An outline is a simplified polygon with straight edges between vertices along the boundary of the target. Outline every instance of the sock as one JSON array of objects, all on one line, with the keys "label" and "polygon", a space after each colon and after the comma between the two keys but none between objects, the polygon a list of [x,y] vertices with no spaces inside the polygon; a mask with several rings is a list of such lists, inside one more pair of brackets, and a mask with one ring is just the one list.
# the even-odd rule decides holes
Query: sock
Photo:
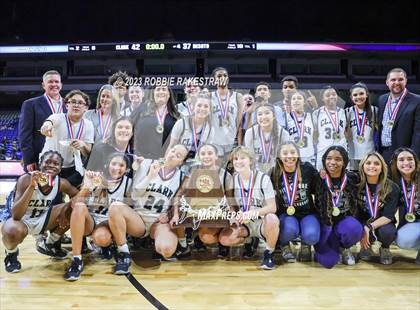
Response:
[{"label": "sock", "polygon": [[270,254],[274,252],[274,248],[272,248],[267,245],[266,248],[266,250],[268,250]]},{"label": "sock", "polygon": [[120,252],[129,253],[129,249],[127,243],[124,244],[120,246],[118,246],[118,252]]},{"label": "sock", "polygon": [[5,247],[6,254],[9,254],[14,253],[18,251],[18,247],[17,246],[13,249],[8,249]]},{"label": "sock", "polygon": [[179,240],[178,240],[180,245],[184,248],[187,247],[187,242],[185,237],[183,238],[179,238]]},{"label": "sock", "polygon": [[77,258],[80,260],[82,260],[82,256],[80,255],[73,255],[73,261],[76,257]]},{"label": "sock", "polygon": [[62,236],[56,233],[52,232],[53,233],[50,233],[46,241],[47,244],[52,244],[58,241],[61,237]]}]

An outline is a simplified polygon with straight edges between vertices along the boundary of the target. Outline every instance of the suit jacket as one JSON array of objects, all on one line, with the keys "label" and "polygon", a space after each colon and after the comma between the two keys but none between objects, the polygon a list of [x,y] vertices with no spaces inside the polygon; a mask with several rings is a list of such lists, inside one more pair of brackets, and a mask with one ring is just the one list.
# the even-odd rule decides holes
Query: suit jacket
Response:
[{"label": "suit jacket", "polygon": [[[52,112],[46,99],[43,95],[41,96],[29,99],[23,102],[21,109],[19,120],[19,141],[23,157],[24,164],[25,166],[32,163],[38,163],[39,159],[39,155],[43,148],[45,142],[45,138],[39,131],[43,123]],[[63,112],[67,112],[65,108]]]},{"label": "suit jacket", "polygon": [[[400,147],[408,147],[415,151],[418,156],[420,156],[420,96],[410,92],[408,92],[397,113],[395,122],[391,132],[392,142],[391,148],[393,152]],[[382,128],[383,128],[382,123],[384,116],[385,109],[389,94],[389,92],[379,97],[378,101],[379,113],[378,117],[379,123],[379,129],[380,137],[379,141],[381,150],[382,150],[381,140]]]}]

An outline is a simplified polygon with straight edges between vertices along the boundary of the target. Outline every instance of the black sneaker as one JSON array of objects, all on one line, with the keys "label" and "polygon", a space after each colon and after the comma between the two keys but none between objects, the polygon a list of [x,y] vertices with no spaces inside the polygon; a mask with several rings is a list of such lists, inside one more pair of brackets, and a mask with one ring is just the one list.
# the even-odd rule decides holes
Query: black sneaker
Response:
[{"label": "black sneaker", "polygon": [[38,242],[36,248],[39,253],[50,256],[57,259],[63,259],[67,258],[68,254],[68,251],[64,250],[61,246],[61,240],[59,240],[52,244],[48,244],[45,240],[41,240],[43,241]]},{"label": "black sneaker", "polygon": [[293,252],[289,244],[288,244],[282,247],[282,256],[284,261],[288,263],[295,263],[296,261],[296,257]]},{"label": "black sneaker", "polygon": [[69,268],[64,275],[64,279],[68,281],[75,281],[79,279],[82,271],[83,271],[83,263],[81,259],[74,257],[71,264]]},{"label": "black sneaker", "polygon": [[204,252],[208,249],[207,248],[204,243],[203,243],[199,237],[200,236],[196,236],[194,239],[194,249],[199,252]]},{"label": "black sneaker", "polygon": [[4,260],[5,266],[5,270],[10,273],[16,273],[20,271],[21,269],[21,264],[18,260],[19,249],[16,252],[12,253],[6,253],[6,256]]},{"label": "black sneaker", "polygon": [[107,247],[100,247],[101,250],[100,254],[102,259],[109,260],[113,258],[116,254],[116,250],[115,246],[111,245]]},{"label": "black sneaker", "polygon": [[183,258],[190,257],[192,253],[191,252],[191,248],[188,244],[186,247],[183,247],[178,243],[177,249],[175,253],[175,256],[180,259]]},{"label": "black sneaker", "polygon": [[129,273],[129,269],[131,265],[131,258],[130,253],[123,252],[119,252],[116,256],[116,263],[114,271],[114,274],[119,275],[124,275]]},{"label": "black sneaker", "polygon": [[244,252],[243,257],[247,259],[249,259],[253,257],[257,248],[259,243],[259,239],[253,236],[251,242],[247,243],[244,244]]},{"label": "black sneaker", "polygon": [[275,265],[273,255],[274,257],[273,253],[269,253],[269,250],[265,250],[263,254],[263,258],[261,264],[261,268],[265,270],[271,270],[275,268]]},{"label": "black sneaker", "polygon": [[219,251],[217,257],[220,258],[227,258],[229,254],[229,247],[225,246],[223,246],[223,245],[219,243]]},{"label": "black sneaker", "polygon": [[299,254],[299,260],[302,262],[308,262],[312,261],[312,255],[311,246],[306,244],[301,243],[301,248]]}]

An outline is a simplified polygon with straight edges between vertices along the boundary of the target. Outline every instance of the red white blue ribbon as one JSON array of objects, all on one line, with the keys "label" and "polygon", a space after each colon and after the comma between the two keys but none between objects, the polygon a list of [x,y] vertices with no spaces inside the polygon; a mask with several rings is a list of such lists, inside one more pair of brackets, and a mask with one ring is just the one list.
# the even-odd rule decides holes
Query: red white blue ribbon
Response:
[{"label": "red white blue ribbon", "polygon": [[402,176],[400,181],[403,191],[403,195],[406,206],[407,213],[413,213],[414,211],[414,201],[416,189],[416,185],[412,181],[411,188],[411,192],[409,197],[408,194],[407,187],[403,178]]},{"label": "red white blue ribbon", "polygon": [[48,95],[44,94],[44,96],[46,99],[52,112],[53,113],[51,114],[62,113],[63,109],[63,100],[60,96],[59,102],[60,101],[58,109],[56,111],[53,101]]},{"label": "red white blue ribbon", "polygon": [[245,186],[243,181],[240,175],[238,175],[239,184],[240,188],[242,205],[242,211],[244,212],[249,211],[252,201],[255,180],[254,177],[254,173],[255,172],[251,171],[249,180],[247,190],[245,190]]},{"label": "red white blue ribbon", "polygon": [[334,207],[338,207],[340,200],[342,196],[343,191],[347,183],[347,179],[348,180],[346,173],[343,177],[341,181],[340,189],[338,191],[334,191],[331,179],[327,173],[325,180],[327,186],[331,194],[332,198],[332,202]]},{"label": "red white blue ribbon", "polygon": [[391,101],[391,97],[389,94],[387,104],[388,110],[387,108],[388,119],[389,121],[393,121],[394,122],[396,118],[396,116],[400,107],[400,106],[408,92],[407,89],[404,89],[403,93],[397,103],[394,109],[392,109]]},{"label": "red white blue ribbon", "polygon": [[299,140],[302,141],[304,137],[304,132],[305,128],[304,124],[305,118],[305,113],[303,113],[302,120],[300,124],[299,123],[298,117],[294,110],[293,112],[292,110],[291,115],[292,119],[294,122],[298,132]]},{"label": "red white blue ribbon", "polygon": [[338,134],[340,131],[339,125],[338,124],[339,112],[338,108],[336,109],[335,120],[333,119],[332,115],[328,110],[328,109],[324,107],[324,109],[333,127],[335,132]]},{"label": "red white blue ribbon", "polygon": [[354,105],[353,110],[356,121],[356,125],[357,135],[359,136],[363,136],[366,123],[366,111],[363,111],[361,118],[360,120],[359,115],[357,108]]},{"label": "red white blue ribbon", "polygon": [[105,122],[104,122],[103,118],[104,118],[102,111],[98,111],[99,133],[100,131],[101,138],[103,139],[107,137],[108,132],[111,122],[111,114],[109,114]]},{"label": "red white blue ribbon", "polygon": [[79,140],[80,140],[84,130],[84,122],[83,117],[81,120],[76,135],[74,135],[72,124],[67,114],[66,115],[66,119],[65,117],[68,133],[69,139],[74,140],[74,139]]},{"label": "red white blue ribbon", "polygon": [[230,96],[229,91],[226,97],[226,103],[224,106],[221,99],[217,91],[215,93],[219,108],[220,108],[220,112],[219,112],[222,118],[223,119],[227,119],[229,104]]},{"label": "red white blue ribbon", "polygon": [[263,154],[263,163],[266,163],[270,161],[270,157],[271,153],[273,140],[272,138],[272,134],[271,133],[268,141],[264,138],[264,134],[261,127],[259,125],[259,135],[260,143]]},{"label": "red white blue ribbon", "polygon": [[374,194],[372,194],[369,188],[368,184],[366,184],[365,187],[366,198],[369,211],[372,219],[376,219],[378,210],[379,208],[379,203],[380,201],[378,192],[377,192]]},{"label": "red white blue ribbon", "polygon": [[298,172],[297,169],[294,173],[292,186],[289,184],[288,179],[288,178],[285,172],[284,171],[282,175],[283,181],[283,187],[285,188],[287,199],[288,206],[294,206],[294,204],[296,197],[298,185]]}]

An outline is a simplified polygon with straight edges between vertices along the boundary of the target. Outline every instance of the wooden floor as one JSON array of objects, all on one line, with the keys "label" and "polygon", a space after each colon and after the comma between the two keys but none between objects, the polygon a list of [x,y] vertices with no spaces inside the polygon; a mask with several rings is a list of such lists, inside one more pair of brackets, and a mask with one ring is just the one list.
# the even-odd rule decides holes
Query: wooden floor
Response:
[{"label": "wooden floor", "polygon": [[[393,249],[395,263],[390,266],[383,266],[376,263],[361,262],[354,266],[340,265],[331,270],[324,269],[316,263],[304,263],[284,264],[272,271],[257,270],[258,260],[238,261],[208,260],[210,254],[202,255],[196,259],[187,261],[154,263],[150,260],[143,261],[147,268],[133,265],[132,272],[138,281],[169,309],[361,309],[420,309],[420,268],[413,263],[416,253]],[[4,271],[4,249],[1,245],[0,290],[0,310],[32,309],[154,309],[151,305],[130,283],[125,276],[116,276],[112,274],[112,261],[103,261],[91,254],[85,258],[85,269],[80,280],[72,283],[65,282],[62,277],[69,261],[55,261],[36,252],[33,238],[29,236],[20,247],[21,273],[9,274]]]}]

